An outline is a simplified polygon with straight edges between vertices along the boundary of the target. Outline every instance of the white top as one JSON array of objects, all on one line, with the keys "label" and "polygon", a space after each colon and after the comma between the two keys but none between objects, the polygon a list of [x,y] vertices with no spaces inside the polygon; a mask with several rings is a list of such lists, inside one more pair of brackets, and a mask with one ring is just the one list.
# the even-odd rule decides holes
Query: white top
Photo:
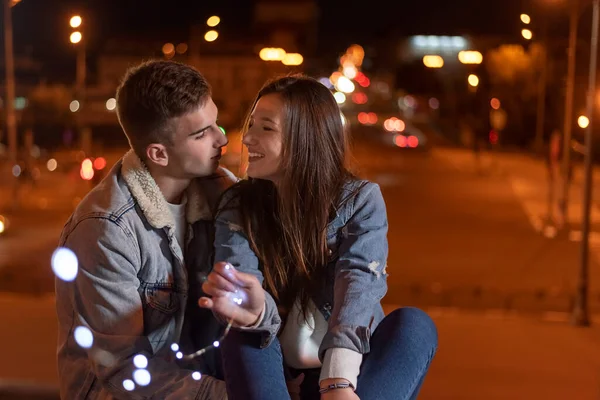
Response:
[{"label": "white top", "polygon": [[185,254],[185,238],[187,229],[186,212],[187,196],[186,198],[185,193],[180,204],[174,204],[168,203],[168,206],[174,218],[175,222],[175,235],[184,256]]},{"label": "white top", "polygon": [[319,359],[318,351],[328,329],[328,323],[311,299],[305,319],[300,307],[299,301],[295,302],[279,338],[285,362],[288,366],[298,369],[321,368],[320,381],[330,378],[340,378],[347,379],[356,387],[362,361],[362,354],[346,348],[330,348],[325,353],[322,365]]}]

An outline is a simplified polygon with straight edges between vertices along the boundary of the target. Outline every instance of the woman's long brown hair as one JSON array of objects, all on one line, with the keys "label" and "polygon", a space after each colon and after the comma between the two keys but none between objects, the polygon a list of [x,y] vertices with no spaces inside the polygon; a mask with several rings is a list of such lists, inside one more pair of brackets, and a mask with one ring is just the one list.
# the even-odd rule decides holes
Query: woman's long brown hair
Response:
[{"label": "woman's long brown hair", "polygon": [[327,226],[341,200],[344,183],[353,177],[346,166],[348,142],[339,108],[331,92],[316,80],[302,76],[288,76],[267,83],[259,92],[250,111],[245,128],[258,100],[263,96],[277,94],[283,102],[282,153],[280,168],[281,176],[277,188],[271,181],[251,178],[243,181],[232,188],[235,206],[239,208],[244,230],[252,248],[261,263],[266,288],[276,300],[284,318],[298,297],[305,317],[310,296],[324,283],[324,266],[328,263]]}]

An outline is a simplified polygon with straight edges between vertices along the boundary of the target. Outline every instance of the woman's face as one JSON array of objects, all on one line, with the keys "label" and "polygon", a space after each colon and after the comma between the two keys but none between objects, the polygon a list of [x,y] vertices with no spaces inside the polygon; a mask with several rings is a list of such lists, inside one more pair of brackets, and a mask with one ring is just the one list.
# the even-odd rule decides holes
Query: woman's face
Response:
[{"label": "woman's face", "polygon": [[283,102],[278,94],[268,94],[259,99],[251,115],[248,130],[244,135],[243,140],[243,144],[248,148],[249,158],[249,163],[247,175],[252,178],[266,179],[276,182],[280,175],[280,170],[282,147],[282,132],[284,119]]}]

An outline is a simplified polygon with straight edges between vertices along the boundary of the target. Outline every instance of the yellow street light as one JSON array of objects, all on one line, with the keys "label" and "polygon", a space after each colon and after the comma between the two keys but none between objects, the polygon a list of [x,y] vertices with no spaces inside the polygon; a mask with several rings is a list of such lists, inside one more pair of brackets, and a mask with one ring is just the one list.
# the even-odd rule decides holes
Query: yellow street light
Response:
[{"label": "yellow street light", "polygon": [[283,58],[282,61],[283,65],[294,66],[301,65],[303,62],[303,57],[301,54],[297,53],[286,53]]},{"label": "yellow street light", "polygon": [[81,16],[77,15],[74,16],[70,18],[70,26],[73,28],[77,28],[82,25],[82,20]]},{"label": "yellow street light", "polygon": [[211,30],[205,33],[204,39],[208,42],[212,42],[215,41],[218,37],[219,35],[217,31],[215,30]]},{"label": "yellow street light", "polygon": [[74,44],[80,43],[82,39],[82,35],[81,32],[77,31],[74,32],[70,34],[70,42]]},{"label": "yellow street light", "polygon": [[521,14],[520,17],[521,21],[525,24],[530,24],[531,20],[530,16],[526,14]]},{"label": "yellow street light", "polygon": [[577,121],[579,126],[579,127],[584,129],[588,127],[589,125],[589,118],[583,115],[579,116]]},{"label": "yellow street light", "polygon": [[442,68],[444,64],[444,61],[442,57],[438,55],[425,55],[423,58],[423,62],[426,67],[429,68]]},{"label": "yellow street light", "polygon": [[458,57],[459,61],[463,64],[481,64],[483,59],[483,57],[481,53],[477,51],[460,51],[458,55]]},{"label": "yellow street light", "polygon": [[213,27],[217,26],[220,22],[220,17],[216,16],[211,16],[206,22],[209,27]]},{"label": "yellow street light", "polygon": [[469,85],[473,87],[477,87],[479,84],[479,80],[478,76],[474,74],[470,74],[468,77],[468,81]]},{"label": "yellow street light", "polygon": [[284,49],[280,48],[264,48],[260,50],[259,55],[260,58],[265,61],[283,61],[286,55],[286,53]]},{"label": "yellow street light", "polygon": [[531,30],[527,29],[523,29],[521,32],[522,36],[527,40],[531,40],[533,36],[533,34]]}]

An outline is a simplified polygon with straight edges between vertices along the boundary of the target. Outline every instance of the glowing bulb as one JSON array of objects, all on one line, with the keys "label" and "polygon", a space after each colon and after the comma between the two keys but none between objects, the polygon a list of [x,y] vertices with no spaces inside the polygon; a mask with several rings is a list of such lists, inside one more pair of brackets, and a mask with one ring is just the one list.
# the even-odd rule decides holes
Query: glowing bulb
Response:
[{"label": "glowing bulb", "polygon": [[179,352],[176,353],[176,358],[178,359],[182,359],[183,357],[183,353],[179,351]]},{"label": "glowing bulb", "polygon": [[85,348],[91,348],[93,344],[93,335],[91,331],[86,327],[82,326],[78,326],[74,331],[74,337],[76,342],[80,347]]},{"label": "glowing bulb", "polygon": [[173,343],[171,346],[171,350],[175,352],[179,351],[179,345],[177,343]]},{"label": "glowing bulb", "polygon": [[145,369],[136,369],[133,374],[133,378],[135,382],[136,383],[141,386],[147,386],[151,381],[151,376],[149,372]]},{"label": "glowing bulb", "polygon": [[135,356],[133,360],[134,365],[139,369],[143,369],[147,367],[148,365],[148,361],[147,357],[141,354],[139,354]]},{"label": "glowing bulb", "polygon": [[123,386],[125,390],[129,391],[133,391],[135,388],[135,384],[132,380],[128,379],[125,379],[123,382]]},{"label": "glowing bulb", "polygon": [[219,341],[214,341],[213,344],[214,347],[219,347],[220,345]]},{"label": "glowing bulb", "polygon": [[78,261],[76,256],[74,252],[67,248],[60,247],[54,251],[51,260],[51,266],[53,271],[57,277],[65,281],[72,281],[76,278],[78,270]]},{"label": "glowing bulb", "polygon": [[197,371],[196,371],[192,373],[192,378],[197,381],[201,379],[201,373]]}]

